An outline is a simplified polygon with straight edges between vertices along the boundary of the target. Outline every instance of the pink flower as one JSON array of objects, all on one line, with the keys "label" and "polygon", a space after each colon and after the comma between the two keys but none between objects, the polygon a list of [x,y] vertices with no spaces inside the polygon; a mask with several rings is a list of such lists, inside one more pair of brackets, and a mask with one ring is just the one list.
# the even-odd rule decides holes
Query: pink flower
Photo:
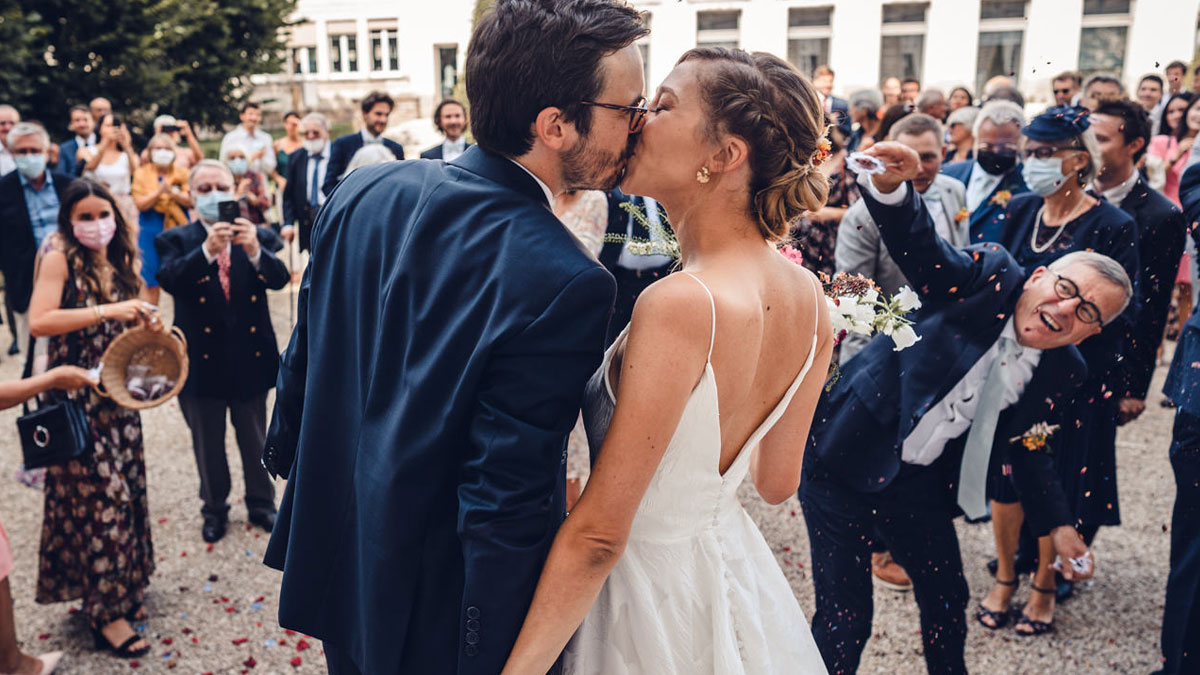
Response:
[{"label": "pink flower", "polygon": [[778,250],[784,257],[798,265],[803,264],[803,255],[799,250],[789,245],[785,245]]}]

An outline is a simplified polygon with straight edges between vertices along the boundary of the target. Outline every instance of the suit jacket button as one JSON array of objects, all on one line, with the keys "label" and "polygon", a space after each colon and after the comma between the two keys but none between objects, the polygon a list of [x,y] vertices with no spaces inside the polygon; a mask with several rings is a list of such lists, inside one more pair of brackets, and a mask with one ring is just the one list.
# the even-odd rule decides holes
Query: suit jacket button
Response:
[{"label": "suit jacket button", "polygon": [[203,297],[203,296],[199,298],[199,303],[203,304],[204,303],[206,302],[206,297]]},{"label": "suit jacket button", "polygon": [[252,334],[256,333],[256,326],[252,326],[254,325],[250,326],[249,331]]},{"label": "suit jacket button", "polygon": [[465,636],[465,640],[468,645],[474,645],[478,643],[479,639],[478,633],[473,631],[468,631]]},{"label": "suit jacket button", "polygon": [[202,353],[202,358],[206,360],[209,359],[209,354],[205,353],[203,355]]},{"label": "suit jacket button", "polygon": [[480,627],[480,621],[473,619],[468,619],[465,624],[468,631],[478,631]]},{"label": "suit jacket button", "polygon": [[465,649],[465,653],[469,656],[473,656],[477,655],[478,651],[477,646],[472,644],[468,644]]},{"label": "suit jacket button", "polygon": [[473,606],[469,606],[466,611],[466,614],[469,619],[478,619],[480,616],[480,611],[477,607]]},{"label": "suit jacket button", "polygon": [[205,331],[203,332],[207,334],[211,333],[211,328],[207,326],[205,326],[203,330]]},{"label": "suit jacket button", "polygon": [[253,294],[250,296],[250,300],[252,303],[257,302],[257,296]]},{"label": "suit jacket button", "polygon": [[255,351],[255,356],[256,358],[261,357],[261,351]]}]

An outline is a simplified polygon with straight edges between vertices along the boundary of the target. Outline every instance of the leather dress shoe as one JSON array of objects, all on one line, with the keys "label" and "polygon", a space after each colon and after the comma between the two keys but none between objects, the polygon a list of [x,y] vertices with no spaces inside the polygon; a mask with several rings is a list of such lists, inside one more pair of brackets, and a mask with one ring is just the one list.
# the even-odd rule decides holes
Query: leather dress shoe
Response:
[{"label": "leather dress shoe", "polygon": [[272,532],[276,517],[276,512],[259,512],[250,514],[249,519],[251,523],[261,528],[268,533]]},{"label": "leather dress shoe", "polygon": [[208,543],[214,543],[223,538],[226,533],[227,524],[226,519],[211,515],[203,515],[202,536],[204,541]]}]

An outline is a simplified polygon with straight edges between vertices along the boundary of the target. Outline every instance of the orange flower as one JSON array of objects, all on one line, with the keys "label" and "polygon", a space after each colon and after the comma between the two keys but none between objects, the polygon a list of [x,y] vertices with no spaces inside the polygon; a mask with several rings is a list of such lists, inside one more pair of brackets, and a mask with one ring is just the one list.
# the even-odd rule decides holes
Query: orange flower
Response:
[{"label": "orange flower", "polygon": [[998,190],[993,196],[990,201],[990,203],[1002,207],[1006,207],[1012,196],[1011,192],[1007,190]]},{"label": "orange flower", "polygon": [[964,206],[958,212],[955,217],[955,222],[961,222],[965,220],[969,217],[970,213]]}]

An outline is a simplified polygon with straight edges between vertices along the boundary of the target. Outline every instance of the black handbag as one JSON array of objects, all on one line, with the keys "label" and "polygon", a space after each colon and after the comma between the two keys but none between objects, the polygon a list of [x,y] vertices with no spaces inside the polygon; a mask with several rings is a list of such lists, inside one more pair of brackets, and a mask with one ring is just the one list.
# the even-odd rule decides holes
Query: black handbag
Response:
[{"label": "black handbag", "polygon": [[[37,396],[38,407],[31,412],[27,400],[23,404],[23,415],[17,420],[18,434],[21,441],[24,465],[25,469],[41,468],[61,463],[82,455],[87,447],[88,424],[83,408],[66,393],[56,390],[50,390],[43,396],[48,400],[44,402]],[[30,336],[22,379],[30,377],[34,358],[35,337]],[[76,350],[72,349],[67,361],[74,363],[77,359]]]}]

